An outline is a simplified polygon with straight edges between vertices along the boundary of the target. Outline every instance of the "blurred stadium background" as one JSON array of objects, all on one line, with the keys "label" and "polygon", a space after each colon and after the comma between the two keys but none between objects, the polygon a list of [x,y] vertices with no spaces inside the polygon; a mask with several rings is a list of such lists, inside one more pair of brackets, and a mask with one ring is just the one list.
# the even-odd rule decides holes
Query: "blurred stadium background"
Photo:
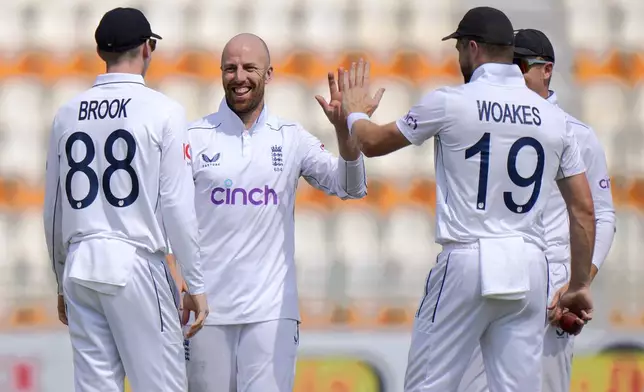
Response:
[{"label": "blurred stadium background", "polygon": [[[486,4],[505,10],[516,28],[539,28],[553,40],[557,55],[554,84],[563,108],[593,126],[607,153],[619,226],[612,251],[593,288],[597,311],[596,318],[578,339],[573,392],[644,392],[644,358],[637,347],[644,347],[643,264],[642,256],[644,191],[644,6],[643,0],[261,0],[237,1],[205,0],[1,0],[0,9],[0,264],[0,391],[71,391],[71,355],[66,333],[56,321],[54,281],[45,248],[41,220],[42,184],[50,122],[60,104],[88,87],[103,67],[94,50],[94,29],[105,11],[118,6],[134,6],[144,11],[162,37],[147,79],[149,85],[182,102],[192,120],[216,110],[222,97],[219,67],[220,50],[228,39],[238,32],[254,32],[267,40],[277,75],[267,89],[268,106],[281,115],[301,122],[333,151],[337,151],[334,134],[313,97],[316,93],[328,96],[325,72],[362,56],[372,61],[373,86],[388,88],[375,120],[385,122],[401,116],[425,92],[437,86],[462,82],[452,42],[442,43],[439,38],[452,32],[467,8]],[[433,242],[433,145],[430,141],[420,148],[408,148],[387,157],[368,160],[369,196],[363,201],[342,202],[326,197],[303,183],[298,192],[296,226],[297,261],[304,322],[296,392],[392,392],[401,390],[411,323],[426,275],[439,249]],[[597,353],[616,345],[625,349],[618,357]]]}]

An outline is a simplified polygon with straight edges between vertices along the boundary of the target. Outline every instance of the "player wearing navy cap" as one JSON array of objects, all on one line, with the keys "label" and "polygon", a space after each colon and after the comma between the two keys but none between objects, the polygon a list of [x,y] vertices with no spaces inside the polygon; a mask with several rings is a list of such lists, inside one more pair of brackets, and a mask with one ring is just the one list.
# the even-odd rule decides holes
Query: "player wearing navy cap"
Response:
[{"label": "player wearing navy cap", "polygon": [[[573,346],[573,337],[558,327],[558,321],[561,316],[561,307],[557,306],[559,298],[568,286],[570,265],[570,238],[569,221],[564,201],[558,189],[553,189],[544,212],[543,219],[546,231],[545,236],[547,245],[546,254],[549,265],[549,284],[550,322],[545,327],[543,358],[543,392],[564,392],[569,390],[571,378]],[[592,129],[567,113],[568,124],[578,140],[582,158],[585,164],[595,209],[596,221],[596,234],[591,271],[591,281],[595,277],[607,256],[612,243],[615,231],[615,214],[610,187],[610,180],[604,151]],[[552,44],[543,32],[533,29],[525,29],[516,31],[515,42],[515,63],[520,67],[529,88],[554,105],[558,106],[556,93],[550,89],[550,85],[555,61],[555,52]],[[480,351],[476,352],[458,391],[469,392],[480,392],[488,390]]]},{"label": "player wearing navy cap", "polygon": [[60,321],[68,325],[73,349],[76,392],[122,392],[126,373],[133,391],[186,392],[187,385],[182,332],[177,309],[178,293],[163,260],[167,249],[166,231],[181,262],[196,320],[188,334],[192,336],[201,328],[208,313],[198,245],[193,183],[184,148],[187,144],[187,124],[183,108],[177,103],[145,86],[144,78],[159,36],[153,33],[147,20],[140,10],[118,7],[104,15],[95,33],[98,54],[106,62],[107,72],[97,77],[93,87],[66,103],[57,113],[53,123],[47,160],[44,217],[47,245],[58,283],[58,308]]},{"label": "player wearing navy cap", "polygon": [[543,344],[543,318],[547,295],[547,264],[544,253],[546,246],[542,216],[556,179],[569,211],[572,255],[570,285],[560,302],[587,320],[591,317],[592,307],[589,289],[594,226],[593,204],[578,145],[563,113],[528,89],[520,69],[513,62],[514,28],[502,11],[488,7],[478,7],[467,12],[455,32],[444,39],[455,39],[465,85],[441,88],[428,94],[398,121],[383,125],[372,123],[364,113],[369,97],[363,69],[359,69],[344,80],[343,107],[348,116],[348,126],[367,157],[385,155],[412,144],[419,145],[434,136],[436,152],[436,241],[444,247],[429,275],[415,320],[405,382],[406,392],[455,392],[474,351],[480,343],[491,391],[536,392],[541,390],[541,355]]}]

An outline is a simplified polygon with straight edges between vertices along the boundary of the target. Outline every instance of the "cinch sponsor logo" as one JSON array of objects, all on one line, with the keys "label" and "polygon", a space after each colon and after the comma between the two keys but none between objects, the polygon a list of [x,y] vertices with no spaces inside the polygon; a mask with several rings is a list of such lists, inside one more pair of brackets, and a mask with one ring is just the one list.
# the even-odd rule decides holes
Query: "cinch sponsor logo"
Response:
[{"label": "cinch sponsor logo", "polygon": [[211,195],[211,200],[214,205],[247,205],[249,204],[257,206],[262,205],[278,205],[278,196],[275,190],[266,185],[262,188],[253,188],[249,190],[242,188],[233,188],[232,180],[228,179],[224,181],[224,187],[217,187],[212,190]]},{"label": "cinch sponsor logo", "polygon": [[599,184],[600,188],[605,189],[609,189],[611,184],[610,179],[611,178],[607,178],[605,179],[601,179],[599,182]]}]

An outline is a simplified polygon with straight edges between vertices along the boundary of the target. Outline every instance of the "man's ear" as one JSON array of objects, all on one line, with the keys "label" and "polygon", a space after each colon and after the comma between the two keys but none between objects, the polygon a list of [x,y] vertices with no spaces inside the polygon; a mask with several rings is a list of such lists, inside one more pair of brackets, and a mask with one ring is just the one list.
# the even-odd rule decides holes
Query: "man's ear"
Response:
[{"label": "man's ear", "polygon": [[274,68],[271,66],[270,65],[266,72],[265,83],[269,83],[272,80]]},{"label": "man's ear", "polygon": [[544,67],[544,79],[547,80],[551,80],[553,75],[554,65],[551,63],[546,63]]},{"label": "man's ear", "polygon": [[142,56],[144,60],[150,58],[152,54],[152,51],[149,42],[145,41],[147,42],[142,45],[141,44],[142,50]]}]

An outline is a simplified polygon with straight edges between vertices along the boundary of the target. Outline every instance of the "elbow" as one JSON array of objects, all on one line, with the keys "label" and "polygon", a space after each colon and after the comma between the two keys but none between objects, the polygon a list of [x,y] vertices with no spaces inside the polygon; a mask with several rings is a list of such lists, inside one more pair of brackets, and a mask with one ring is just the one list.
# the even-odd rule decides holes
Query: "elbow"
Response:
[{"label": "elbow", "polygon": [[385,155],[381,148],[380,150],[377,145],[365,143],[361,144],[361,150],[365,157],[369,158],[378,157],[384,155]]},{"label": "elbow", "polygon": [[373,145],[363,142],[360,145],[360,149],[364,156],[370,158],[377,156],[375,153],[375,149],[374,149]]}]

